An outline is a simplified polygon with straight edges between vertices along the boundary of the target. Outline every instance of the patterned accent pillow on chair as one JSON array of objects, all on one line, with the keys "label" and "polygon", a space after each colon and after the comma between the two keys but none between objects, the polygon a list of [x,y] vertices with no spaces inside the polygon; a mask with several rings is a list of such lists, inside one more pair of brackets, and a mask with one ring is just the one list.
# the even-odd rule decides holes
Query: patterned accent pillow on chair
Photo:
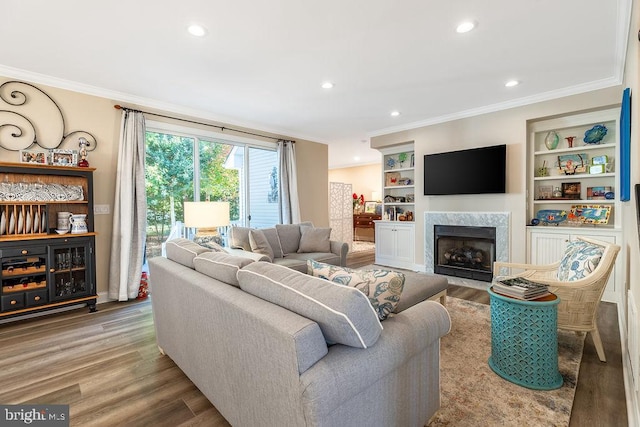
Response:
[{"label": "patterned accent pillow on chair", "polygon": [[603,247],[580,240],[576,240],[569,243],[565,251],[562,259],[558,268],[557,277],[558,281],[575,281],[585,278],[595,270],[601,259],[604,251]]},{"label": "patterned accent pillow on chair", "polygon": [[323,263],[312,260],[307,260],[307,274],[322,278],[345,286],[354,287],[364,293],[368,298],[378,317],[381,321],[385,319],[394,311],[400,300],[401,294],[403,290],[405,281],[405,275],[399,272],[387,270],[356,270]]}]

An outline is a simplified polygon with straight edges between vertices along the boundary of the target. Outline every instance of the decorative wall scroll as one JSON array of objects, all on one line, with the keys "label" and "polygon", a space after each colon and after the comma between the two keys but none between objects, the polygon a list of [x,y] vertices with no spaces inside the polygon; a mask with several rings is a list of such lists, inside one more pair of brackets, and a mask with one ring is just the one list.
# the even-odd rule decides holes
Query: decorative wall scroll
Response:
[{"label": "decorative wall scroll", "polygon": [[95,150],[97,143],[96,139],[91,133],[81,130],[72,131],[67,133],[63,114],[57,103],[46,93],[35,86],[28,83],[17,81],[8,81],[0,85],[0,147],[12,151],[26,150],[35,144],[46,149],[54,149],[59,147],[69,140],[82,137],[90,141],[90,151]]}]

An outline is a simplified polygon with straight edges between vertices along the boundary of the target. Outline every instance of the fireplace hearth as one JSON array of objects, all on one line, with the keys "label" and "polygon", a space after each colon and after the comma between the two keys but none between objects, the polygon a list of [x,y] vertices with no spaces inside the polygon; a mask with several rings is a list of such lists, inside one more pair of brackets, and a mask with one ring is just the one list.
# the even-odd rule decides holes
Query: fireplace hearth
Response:
[{"label": "fireplace hearth", "polygon": [[492,265],[496,258],[496,227],[461,226],[453,225],[434,225],[434,273],[488,282],[492,281]]}]

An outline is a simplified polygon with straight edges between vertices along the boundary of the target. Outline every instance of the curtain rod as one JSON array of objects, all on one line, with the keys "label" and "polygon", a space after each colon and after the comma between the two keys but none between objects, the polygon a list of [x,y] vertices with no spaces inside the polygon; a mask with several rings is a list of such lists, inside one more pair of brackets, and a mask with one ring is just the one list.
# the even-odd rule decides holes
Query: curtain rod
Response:
[{"label": "curtain rod", "polygon": [[277,141],[282,140],[286,142],[296,143],[292,140],[286,140],[283,138],[274,137],[246,131],[218,125],[190,120],[146,111],[134,109],[115,104],[114,109],[135,112],[139,112],[144,114],[175,120],[206,126],[213,127],[217,128],[224,132],[226,130],[259,137],[276,140]]}]

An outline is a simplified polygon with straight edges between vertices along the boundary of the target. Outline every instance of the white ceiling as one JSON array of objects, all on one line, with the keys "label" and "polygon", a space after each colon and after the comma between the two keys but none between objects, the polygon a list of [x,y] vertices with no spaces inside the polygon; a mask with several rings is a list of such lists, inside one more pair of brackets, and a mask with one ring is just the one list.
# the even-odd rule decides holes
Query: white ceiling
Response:
[{"label": "white ceiling", "polygon": [[[379,153],[368,148],[371,136],[623,83],[621,79],[632,0],[322,0],[223,1],[219,0],[135,0],[126,2],[73,0],[3,0],[0,6],[0,75],[47,84],[153,107],[329,144],[330,168],[378,161]],[[208,28],[208,35],[200,40],[188,34],[185,28],[194,21]],[[478,27],[468,34],[456,34],[455,27],[464,19],[476,20]],[[523,82],[512,89],[503,85],[510,78]],[[320,87],[327,79],[336,85],[331,91]],[[400,110],[401,116],[390,117],[392,110]]]}]

